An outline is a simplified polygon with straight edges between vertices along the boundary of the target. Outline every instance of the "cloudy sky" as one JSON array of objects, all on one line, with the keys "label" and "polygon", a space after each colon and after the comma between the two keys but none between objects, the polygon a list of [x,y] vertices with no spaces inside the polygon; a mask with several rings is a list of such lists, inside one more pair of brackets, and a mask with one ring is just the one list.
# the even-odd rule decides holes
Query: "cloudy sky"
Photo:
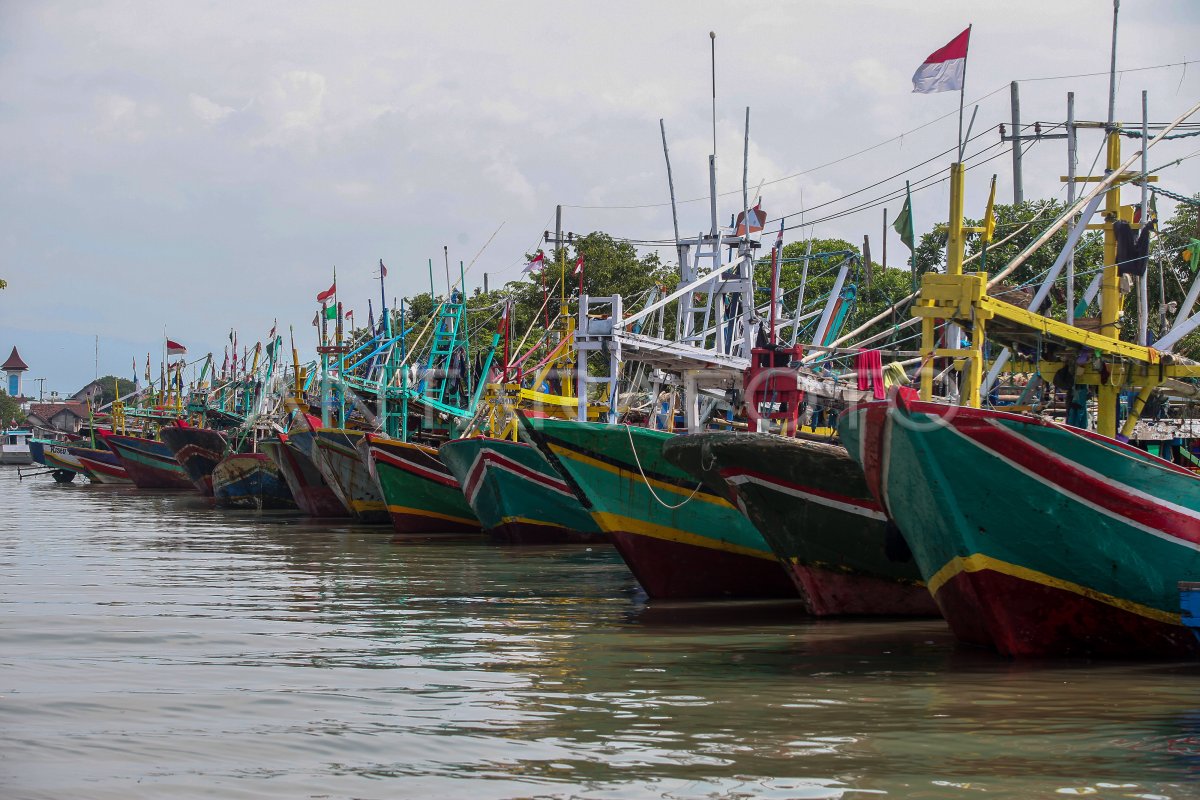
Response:
[{"label": "cloudy sky", "polygon": [[[928,54],[973,22],[966,95],[979,108],[968,183],[968,213],[981,214],[991,173],[998,173],[1001,199],[1011,199],[1011,163],[993,127],[1009,118],[1008,81],[1021,80],[1023,122],[1064,120],[1066,92],[1076,91],[1079,119],[1104,119],[1107,87],[1108,69],[1111,3],[1101,0],[748,3],[505,2],[427,3],[4,2],[0,2],[0,272],[10,285],[0,296],[0,358],[14,343],[49,389],[72,391],[94,376],[94,337],[99,337],[100,373],[129,374],[131,359],[160,352],[163,329],[196,355],[220,348],[231,325],[245,342],[264,337],[276,317],[312,349],[314,300],[337,266],[340,294],[364,321],[379,258],[389,266],[388,299],[427,287],[427,259],[476,260],[467,286],[513,280],[562,203],[565,229],[649,240],[670,236],[671,223],[658,120],[666,123],[679,199],[696,201],[707,194],[706,157],[711,145],[708,31],[717,31],[718,155],[722,219],[740,207],[743,114],[751,107],[750,185],[760,185],[768,216],[813,221],[903,187],[903,176],[848,198],[843,196],[910,168],[913,181],[947,167],[956,132],[957,94],[912,95],[911,74]],[[1200,99],[1200,63],[1185,65],[1200,34],[1200,4],[1190,0],[1125,3],[1118,54],[1120,69],[1134,69],[1119,76],[1118,118],[1140,121],[1140,92],[1150,91],[1151,120],[1169,120]],[[1025,163],[1026,197],[1061,196],[1066,147],[1053,140],[1034,146]],[[815,225],[815,235],[878,240],[882,209],[875,207]],[[946,217],[945,183],[914,195],[918,234]],[[1200,189],[1199,157],[1164,175],[1162,186],[1187,193]],[[680,205],[681,228],[690,233],[706,227],[707,200]],[[1155,149],[1155,164],[1200,151],[1200,139],[1184,139]],[[1081,171],[1093,161],[1100,139],[1091,133],[1081,139]]]}]

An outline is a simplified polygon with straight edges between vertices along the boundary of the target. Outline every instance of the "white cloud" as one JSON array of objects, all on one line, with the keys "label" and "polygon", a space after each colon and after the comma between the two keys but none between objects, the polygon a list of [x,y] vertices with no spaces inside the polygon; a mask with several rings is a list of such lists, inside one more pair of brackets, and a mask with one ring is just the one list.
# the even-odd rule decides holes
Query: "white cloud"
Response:
[{"label": "white cloud", "polygon": [[206,97],[191,92],[188,97],[190,107],[195,116],[207,124],[212,125],[220,122],[235,112],[234,108],[221,105]]},{"label": "white cloud", "polygon": [[299,143],[311,149],[315,147],[325,118],[326,79],[321,73],[308,70],[291,70],[271,80],[268,89],[258,97],[256,106],[265,130],[253,140],[252,144],[268,146],[285,146]]},{"label": "white cloud", "polygon": [[[992,126],[1007,120],[1010,79],[1105,71],[1111,10],[1092,0],[982,2],[858,0],[731,10],[721,2],[566,4],[529,0],[447,6],[382,3],[335,7],[303,0],[265,0],[183,13],[178,5],[106,0],[85,4],[49,0],[5,7],[5,69],[21,77],[1,89],[0,150],[21,155],[0,165],[0,261],[11,264],[10,304],[39,311],[19,318],[26,328],[152,339],[167,320],[182,339],[219,345],[220,328],[265,329],[262,318],[308,322],[312,292],[326,287],[332,264],[348,297],[372,292],[369,267],[383,257],[389,266],[388,293],[411,294],[427,283],[425,262],[446,243],[466,261],[502,222],[506,223],[479,261],[479,272],[517,265],[562,202],[567,230],[656,239],[670,238],[671,220],[658,120],[665,118],[678,198],[703,198],[679,208],[684,234],[708,227],[707,157],[712,147],[708,25],[717,20],[718,170],[721,222],[740,206],[743,117],[751,105],[750,185],[826,164],[821,170],[763,188],[764,205],[772,216],[835,200],[806,219],[849,209],[905,185],[903,176],[836,200],[931,158],[912,178],[943,171],[957,128],[957,96],[912,96],[907,79],[922,59],[973,20],[967,100],[984,96],[974,130],[998,158],[968,173],[967,206],[978,217],[992,171],[1000,175],[1000,196],[1011,197],[1011,165]],[[1200,5],[1191,0],[1160,0],[1152,14],[1123,13],[1119,65],[1136,67],[1187,60],[1200,28]],[[1200,70],[1176,68],[1124,74],[1117,114],[1137,116],[1142,88],[1149,89],[1152,118],[1168,118],[1200,93]],[[1079,118],[1103,118],[1107,83],[1102,77],[1022,83],[1022,111],[1028,121],[1062,119],[1066,91],[1075,91]],[[11,287],[44,291],[43,274],[66,280],[97,309],[123,308],[111,278],[140,287],[138,323],[123,313],[49,308]],[[1065,158],[1060,141],[1035,144],[1025,158],[1026,195],[1058,192]],[[877,205],[821,224],[818,234],[858,241],[881,226]],[[917,230],[928,230],[946,215],[945,184],[914,194]],[[1192,159],[1161,185],[1181,191],[1200,179],[1200,159]],[[1162,161],[1188,154],[1195,146],[1184,140],[1163,145]],[[1091,133],[1080,142],[1086,168],[1100,141]],[[870,149],[906,130],[904,140]]]}]

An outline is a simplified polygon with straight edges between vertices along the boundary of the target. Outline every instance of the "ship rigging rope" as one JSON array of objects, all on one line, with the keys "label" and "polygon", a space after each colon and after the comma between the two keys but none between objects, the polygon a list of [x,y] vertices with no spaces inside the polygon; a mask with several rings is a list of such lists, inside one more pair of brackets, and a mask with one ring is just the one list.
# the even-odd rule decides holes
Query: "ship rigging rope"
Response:
[{"label": "ship rigging rope", "polygon": [[[1188,138],[1200,136],[1200,129],[1183,133],[1169,135],[1162,137],[1162,141]],[[1139,139],[1144,138],[1142,132],[1139,130],[1123,128],[1115,128],[1118,133],[1129,138]]]},{"label": "ship rigging rope", "polygon": [[1159,194],[1183,204],[1193,207],[1200,207],[1200,200],[1173,192],[1160,187],[1152,186],[1148,186],[1149,191],[1153,193]]},{"label": "ship rigging rope", "polygon": [[[902,141],[907,136],[958,114],[958,109],[922,124],[856,152],[816,166],[803,169],[799,172],[762,182],[762,186],[768,186],[812,173],[858,157],[880,148],[884,145]],[[671,205],[670,200],[665,203],[648,203],[629,205],[587,205],[563,204],[564,209],[609,210],[659,209]],[[1165,70],[1165,68],[1181,66],[1185,68],[1190,64],[1196,64],[1200,59],[1185,61],[1176,61],[1169,64],[1160,64],[1144,67],[1131,67],[1126,70],[1117,70],[1117,74],[1123,74],[1127,72],[1144,72],[1148,70]],[[1109,75],[1108,71],[1079,73],[1072,76],[1045,76],[1037,78],[1021,78],[1015,83],[1030,82],[1037,80],[1065,80],[1075,78],[1091,78]],[[1008,89],[1007,83],[966,103],[968,107],[984,101]],[[708,196],[683,200],[677,200],[675,205],[682,205],[686,203],[708,203]],[[720,192],[717,197],[726,197],[742,193],[740,188],[726,192]]]},{"label": "ship rigging rope", "polygon": [[[898,187],[874,198],[846,209],[834,212],[815,220],[805,221],[783,227],[785,231],[808,228],[890,203],[905,197],[906,188]],[[786,214],[766,221],[766,225],[791,217],[802,216],[811,210],[833,204],[913,170],[918,164],[901,172],[896,175],[810,208]],[[910,189],[912,195],[949,181],[943,169],[939,170],[916,180]],[[644,247],[664,247],[674,244],[674,239],[623,238],[612,237],[617,240]],[[968,165],[965,170],[969,171],[1010,153],[1011,146],[977,163]],[[964,158],[964,164],[980,157],[1004,143],[998,142]],[[1032,141],[1022,152],[1027,152],[1034,142]]]},{"label": "ship rigging rope", "polygon": [[[798,177],[847,161],[896,141],[903,141],[904,137],[958,114],[955,110],[858,151],[818,165],[779,178],[763,181],[762,186],[771,185]],[[571,208],[591,210],[631,210],[666,207],[672,205],[668,202],[640,204],[601,205],[564,204],[564,208]],[[1023,78],[1016,82],[1050,81],[1110,75],[1109,71],[1100,72]],[[1167,68],[1198,63],[1200,59],[1117,70],[1117,74]],[[966,105],[975,105],[1009,88],[1010,83],[1005,84],[966,103]],[[709,201],[709,196],[676,201],[676,205]],[[719,193],[718,197],[737,195],[741,193],[741,188]]]},{"label": "ship rigging rope", "polygon": [[[831,205],[903,176],[942,157],[957,151],[955,146],[889,176],[819,204],[785,214],[766,220],[764,225],[768,226],[790,217],[800,217],[817,209]],[[940,169],[914,181],[911,191],[915,193],[948,180],[944,175],[944,169]],[[864,205],[840,211],[814,221],[804,221],[785,227],[784,230],[793,230],[813,226],[874,205]],[[621,238],[620,241],[651,246],[674,245],[675,239]],[[865,203],[877,205],[891,201],[903,195],[905,191],[904,187],[899,187]],[[997,142],[964,158],[964,163],[978,158],[992,149],[1002,146],[1004,142]],[[966,143],[971,143],[999,127],[994,126],[971,137]],[[992,158],[1012,152],[1010,148],[1004,150]],[[940,176],[940,179],[926,185],[919,185]]]},{"label": "ship rigging rope", "polygon": [[702,482],[698,483],[689,495],[683,500],[677,504],[672,505],[661,499],[655,491],[648,478],[641,463],[632,435],[631,425],[625,424],[626,429],[634,459],[643,480],[652,497],[659,503],[666,508],[670,510],[678,509],[692,500],[702,486]]}]

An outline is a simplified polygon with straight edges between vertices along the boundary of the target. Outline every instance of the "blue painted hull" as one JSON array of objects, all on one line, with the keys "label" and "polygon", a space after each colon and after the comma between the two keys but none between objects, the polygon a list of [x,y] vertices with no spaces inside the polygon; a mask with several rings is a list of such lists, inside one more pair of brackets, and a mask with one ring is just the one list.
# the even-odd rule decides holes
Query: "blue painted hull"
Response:
[{"label": "blue painted hull", "polygon": [[298,508],[288,486],[275,463],[265,453],[233,454],[217,464],[212,473],[214,493],[217,505],[221,507],[261,510],[294,510]]}]

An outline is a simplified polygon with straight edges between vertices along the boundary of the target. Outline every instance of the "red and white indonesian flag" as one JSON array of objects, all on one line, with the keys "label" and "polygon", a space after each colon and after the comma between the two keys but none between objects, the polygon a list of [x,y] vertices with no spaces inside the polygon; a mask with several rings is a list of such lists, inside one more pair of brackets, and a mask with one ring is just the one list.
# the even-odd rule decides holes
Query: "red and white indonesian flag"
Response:
[{"label": "red and white indonesian flag", "polygon": [[544,257],[544,252],[539,251],[535,257],[527,263],[523,270],[523,273],[529,273],[541,270],[545,264]]},{"label": "red and white indonesian flag", "polygon": [[181,344],[168,339],[167,339],[166,344],[167,354],[168,356],[179,355],[183,355],[187,353],[186,347]]},{"label": "red and white indonesian flag", "polygon": [[933,93],[963,89],[963,85],[970,32],[970,26],[946,45],[932,53],[913,75],[913,93]]},{"label": "red and white indonesian flag", "polygon": [[335,296],[336,292],[336,279],[328,290],[319,293],[316,298],[318,302],[324,303]]},{"label": "red and white indonesian flag", "polygon": [[584,256],[582,252],[577,257],[573,274],[578,275],[583,273],[584,269]]}]

